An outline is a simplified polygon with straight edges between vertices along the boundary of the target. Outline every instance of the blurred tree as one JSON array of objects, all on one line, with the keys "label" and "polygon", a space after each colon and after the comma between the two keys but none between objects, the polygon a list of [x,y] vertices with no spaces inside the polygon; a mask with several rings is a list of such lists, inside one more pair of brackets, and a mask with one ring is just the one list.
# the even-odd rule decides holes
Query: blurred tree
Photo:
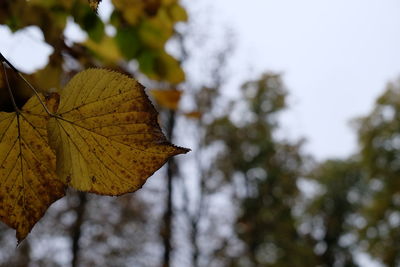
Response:
[{"label": "blurred tree", "polygon": [[399,177],[400,173],[400,81],[393,83],[389,83],[386,90],[383,95],[378,98],[374,110],[367,116],[359,120],[359,140],[361,148],[361,158],[363,166],[367,172],[369,182],[370,190],[369,194],[366,198],[366,206],[364,210],[364,214],[367,224],[362,231],[363,237],[367,245],[368,252],[379,259],[388,266],[400,266],[400,260],[400,181]]},{"label": "blurred tree", "polygon": [[353,159],[346,160],[328,160],[318,165],[308,176],[320,185],[319,194],[313,198],[307,208],[306,216],[309,216],[311,221],[310,234],[315,239],[316,247],[316,251],[319,256],[320,266],[358,266],[354,261],[354,256],[353,254],[356,250],[358,237],[357,230],[360,226],[360,217],[359,210],[362,205],[363,194],[366,190],[365,179],[362,168],[357,160]]},{"label": "blurred tree", "polygon": [[299,193],[296,183],[302,173],[303,160],[300,151],[301,142],[292,144],[287,142],[278,140],[274,135],[278,126],[277,115],[285,106],[285,100],[286,92],[279,75],[267,73],[263,75],[260,79],[246,83],[242,86],[244,99],[234,102],[224,116],[214,121],[209,127],[207,139],[210,145],[223,145],[216,159],[215,168],[223,174],[222,178],[229,183],[235,184],[236,196],[236,202],[240,207],[240,214],[236,221],[235,228],[243,246],[242,252],[235,255],[229,252],[228,241],[226,242],[227,248],[221,247],[218,253],[222,253],[227,259],[232,258],[224,265],[235,266],[315,266],[315,259],[311,244],[299,234],[296,228],[296,220],[292,213]]},{"label": "blurred tree", "polygon": [[[190,266],[196,267],[201,266],[210,266],[213,259],[213,251],[215,248],[211,243],[224,243],[224,237],[220,235],[223,231],[219,221],[229,212],[215,216],[210,208],[213,201],[213,197],[219,190],[223,190],[222,185],[215,181],[215,168],[212,168],[212,157],[209,153],[210,145],[209,147],[206,140],[209,123],[215,119],[214,114],[219,105],[222,90],[227,78],[226,73],[230,57],[232,53],[233,47],[229,45],[234,42],[226,42],[220,47],[213,47],[209,57],[215,60],[201,73],[209,79],[207,87],[204,82],[198,85],[189,80],[185,84],[185,90],[193,100],[194,104],[191,108],[192,112],[183,112],[186,127],[190,122],[193,127],[191,135],[194,142],[192,155],[197,175],[191,175],[195,179],[196,187],[194,188],[186,181],[182,180],[183,185],[181,190],[184,203],[182,207],[183,214],[189,226],[188,241],[191,245],[191,249]],[[187,36],[181,36],[181,40],[185,56],[186,62],[190,60],[193,55],[186,47],[186,42]],[[222,38],[226,40],[232,38],[228,35]],[[186,158],[185,162],[190,164]],[[226,226],[224,222],[222,226]]]}]

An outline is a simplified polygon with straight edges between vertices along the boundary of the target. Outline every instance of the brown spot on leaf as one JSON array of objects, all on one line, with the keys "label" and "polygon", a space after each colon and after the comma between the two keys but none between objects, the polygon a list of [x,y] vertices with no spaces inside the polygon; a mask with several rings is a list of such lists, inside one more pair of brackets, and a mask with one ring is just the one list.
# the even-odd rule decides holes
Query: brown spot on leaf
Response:
[{"label": "brown spot on leaf", "polygon": [[59,106],[60,100],[60,95],[58,93],[52,92],[54,93],[49,93],[51,94],[46,97],[46,105],[50,111],[54,113],[57,112]]}]

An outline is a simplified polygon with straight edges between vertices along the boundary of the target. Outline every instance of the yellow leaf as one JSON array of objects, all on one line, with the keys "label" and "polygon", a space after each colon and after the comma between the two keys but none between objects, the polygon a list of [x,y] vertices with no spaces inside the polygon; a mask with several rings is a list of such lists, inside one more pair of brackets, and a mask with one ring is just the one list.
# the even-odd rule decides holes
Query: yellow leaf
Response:
[{"label": "yellow leaf", "polygon": [[197,111],[191,111],[193,112],[189,112],[182,114],[184,115],[188,118],[193,119],[201,119],[201,118],[203,114],[201,112]]},{"label": "yellow leaf", "polygon": [[179,154],[188,152],[188,149],[177,147],[167,141],[157,123],[157,113],[145,94],[144,89],[139,83],[125,75],[102,69],[91,69],[79,73],[68,83],[65,89],[61,92],[58,110],[54,110],[58,117],[54,117],[49,120],[48,127],[50,146],[56,151],[57,163],[57,173],[64,182],[79,190],[107,195],[119,195],[139,189],[149,177],[165,163],[169,157]]},{"label": "yellow leaf", "polygon": [[166,53],[160,53],[159,57],[157,61],[157,67],[160,72],[164,74],[164,79],[168,81],[173,84],[177,84],[184,81],[185,79],[185,74],[181,67],[179,62],[174,58]]},{"label": "yellow leaf", "polygon": [[186,11],[182,6],[178,4],[175,4],[170,7],[169,12],[174,22],[185,21],[189,20],[188,19],[188,15]]},{"label": "yellow leaf", "polygon": [[150,91],[150,92],[159,105],[165,108],[173,110],[177,110],[182,93],[180,90],[172,89],[170,90],[154,89]]},{"label": "yellow leaf", "polygon": [[101,42],[96,42],[90,39],[86,40],[83,44],[85,46],[95,53],[98,56],[106,62],[111,63],[115,63],[119,61],[123,58],[115,41],[115,39],[107,36],[105,36],[102,40]]},{"label": "yellow leaf", "polygon": [[16,235],[19,242],[24,239],[38,220],[42,217],[49,206],[55,201],[64,195],[64,186],[62,182],[58,180],[55,171],[55,156],[48,144],[46,126],[48,118],[36,97],[32,97],[25,105],[20,113],[10,113],[0,112],[0,216],[1,220],[11,227],[16,229]]},{"label": "yellow leaf", "polygon": [[178,0],[162,0],[162,4],[168,6],[166,5],[171,5],[178,2],[176,1]]},{"label": "yellow leaf", "polygon": [[143,43],[152,48],[156,49],[160,49],[164,48],[165,44],[169,38],[173,35],[174,30],[174,26],[168,15],[165,10],[160,10],[157,15],[151,18],[144,20],[139,27],[139,35]]},{"label": "yellow leaf", "polygon": [[102,0],[88,0],[90,6],[96,13],[98,9],[98,6]]},{"label": "yellow leaf", "polygon": [[109,63],[115,63],[123,59],[123,58],[117,44],[116,45],[115,39],[107,36],[104,36],[101,42],[96,42],[91,39],[86,40],[86,41],[82,44],[88,48],[95,54],[106,62]]},{"label": "yellow leaf", "polygon": [[139,22],[140,18],[143,14],[143,10],[145,4],[143,0],[112,0],[113,4],[114,4],[115,8],[121,12],[125,20],[131,25],[135,25]]}]

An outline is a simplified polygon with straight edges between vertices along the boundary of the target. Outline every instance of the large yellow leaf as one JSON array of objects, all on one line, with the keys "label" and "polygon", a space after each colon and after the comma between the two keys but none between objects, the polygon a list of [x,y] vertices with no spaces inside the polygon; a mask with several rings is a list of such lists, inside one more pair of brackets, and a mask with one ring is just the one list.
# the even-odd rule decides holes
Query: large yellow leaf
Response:
[{"label": "large yellow leaf", "polygon": [[0,216],[1,220],[11,227],[16,229],[16,236],[19,241],[24,239],[38,220],[42,217],[49,206],[55,201],[64,195],[64,186],[62,182],[58,180],[55,171],[55,156],[48,144],[46,126],[48,118],[36,97],[32,97],[26,104],[20,113],[10,113],[0,112]]},{"label": "large yellow leaf", "polygon": [[[55,149],[57,158],[57,173],[64,182],[78,190],[107,195],[118,195],[139,189],[149,177],[165,163],[169,157],[186,152],[189,150],[172,145],[167,141],[157,123],[157,113],[145,94],[143,86],[134,80],[122,74],[102,69],[91,69],[79,73],[68,83],[65,89],[61,92],[59,106],[55,105],[52,109],[58,117],[54,117],[49,120],[48,127],[50,146]],[[58,100],[53,98],[54,103]]]}]

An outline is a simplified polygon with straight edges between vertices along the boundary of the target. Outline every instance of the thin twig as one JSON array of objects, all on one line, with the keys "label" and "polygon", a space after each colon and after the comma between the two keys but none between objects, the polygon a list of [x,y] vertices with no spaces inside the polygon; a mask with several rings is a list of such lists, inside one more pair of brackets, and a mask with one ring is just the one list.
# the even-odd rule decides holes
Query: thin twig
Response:
[{"label": "thin twig", "polygon": [[48,110],[47,106],[45,104],[42,100],[40,96],[38,91],[34,88],[32,84],[27,81],[23,75],[19,72],[17,73],[20,76],[26,84],[30,87],[38,99],[41,105],[42,105],[46,112],[49,116],[53,116],[54,114]]},{"label": "thin twig", "polygon": [[[6,83],[8,92],[9,94],[14,108],[17,113],[20,113],[20,111],[16,103],[13,95],[12,92],[9,82],[8,77],[7,75],[5,66],[3,62],[1,62],[1,63],[3,70]],[[0,55],[2,58],[1,52]]]},{"label": "thin twig", "polygon": [[[45,110],[48,115],[50,116],[54,116],[54,114],[48,110],[47,106],[45,104],[41,98],[39,94],[39,93],[30,82],[26,80],[26,79],[22,74],[22,73],[15,68],[0,52],[0,61],[5,63],[22,79],[34,93],[38,99],[40,103]],[[13,104],[16,109],[16,111],[20,111],[19,110],[15,103],[11,90],[10,86],[8,85],[9,90],[11,95],[12,101],[13,99]],[[6,80],[8,84],[8,82],[7,75],[5,73]],[[4,64],[2,64],[4,69],[5,72],[5,69]]]},{"label": "thin twig", "polygon": [[19,72],[7,59],[3,56],[1,52],[0,53],[0,61],[3,62],[7,63],[8,66],[12,69],[13,69],[14,72],[19,73]]}]

